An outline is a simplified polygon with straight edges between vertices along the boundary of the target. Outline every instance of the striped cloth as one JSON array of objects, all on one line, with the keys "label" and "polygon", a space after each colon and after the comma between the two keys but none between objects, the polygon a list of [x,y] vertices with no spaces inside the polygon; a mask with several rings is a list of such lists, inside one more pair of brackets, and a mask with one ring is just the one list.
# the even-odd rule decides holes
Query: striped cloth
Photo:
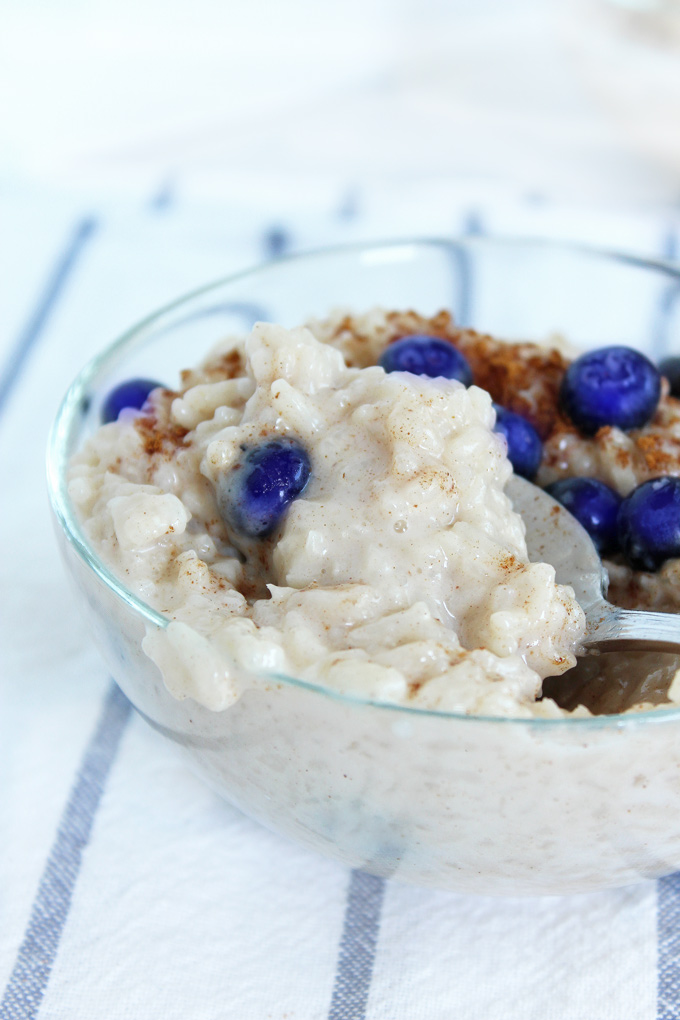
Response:
[{"label": "striped cloth", "polygon": [[186,768],[171,746],[139,720],[107,675],[72,601],[48,520],[43,465],[46,433],[65,387],[85,359],[143,314],[189,288],[286,250],[373,237],[481,232],[569,237],[643,253],[678,256],[678,230],[672,214],[624,215],[561,207],[530,197],[478,193],[465,183],[361,191],[350,184],[299,199],[211,203],[163,184],[143,202],[122,199],[83,206],[74,196],[5,189],[0,195],[0,418],[3,491],[0,733],[0,1020],[121,1018],[216,1020],[532,1020],[669,1020],[680,1017],[680,880],[676,876],[638,887],[577,897],[498,900],[421,890],[351,872],[264,830],[218,799]]}]

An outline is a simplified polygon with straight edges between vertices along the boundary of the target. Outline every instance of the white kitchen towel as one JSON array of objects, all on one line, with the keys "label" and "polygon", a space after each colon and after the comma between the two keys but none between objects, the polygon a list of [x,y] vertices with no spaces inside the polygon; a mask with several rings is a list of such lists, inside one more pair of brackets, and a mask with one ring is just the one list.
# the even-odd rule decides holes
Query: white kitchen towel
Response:
[{"label": "white kitchen towel", "polygon": [[273,835],[223,803],[195,777],[167,743],[136,716],[108,677],[75,606],[57,554],[46,504],[44,470],[45,436],[64,390],[82,363],[137,318],[189,288],[288,249],[367,238],[482,231],[568,237],[654,255],[678,255],[674,214],[626,215],[555,206],[444,180],[438,187],[359,190],[349,180],[341,188],[261,203],[242,198],[211,203],[162,182],[145,202],[82,203],[75,196],[6,187],[0,194],[0,448],[2,475],[0,746],[0,1020],[118,1020],[124,1018],[223,1020],[525,1020],[669,1020],[680,1017],[680,878],[585,896],[505,900],[432,892],[353,873]]}]

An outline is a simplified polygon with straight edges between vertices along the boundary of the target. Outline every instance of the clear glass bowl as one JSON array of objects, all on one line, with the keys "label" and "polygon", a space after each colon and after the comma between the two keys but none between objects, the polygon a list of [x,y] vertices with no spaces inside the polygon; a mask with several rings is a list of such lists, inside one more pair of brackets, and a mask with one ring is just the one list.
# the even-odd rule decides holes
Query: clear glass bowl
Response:
[{"label": "clear glass bowl", "polygon": [[145,636],[162,634],[170,621],[126,590],[88,545],[68,497],[66,479],[69,457],[96,427],[102,399],[115,383],[135,375],[162,378],[172,385],[180,369],[191,366],[224,334],[245,332],[259,319],[292,326],[342,305],[361,312],[375,305],[432,313],[448,307],[460,322],[507,339],[543,340],[557,330],[579,348],[624,341],[657,357],[680,348],[680,272],[670,265],[541,242],[502,242],[476,238],[462,241],[414,241],[329,250],[284,259],[206,287],[151,316],[105,350],[82,371],[64,398],[49,441],[48,478],[61,549],[87,619],[117,682],[149,723],[181,747],[212,786],[248,815],[305,846],[372,873],[441,888],[489,894],[564,893],[624,885],[680,869],[680,710],[557,721],[474,717],[416,710],[340,695],[287,676],[244,676],[246,691],[231,708],[213,713],[190,699],[176,700],[142,647]]}]

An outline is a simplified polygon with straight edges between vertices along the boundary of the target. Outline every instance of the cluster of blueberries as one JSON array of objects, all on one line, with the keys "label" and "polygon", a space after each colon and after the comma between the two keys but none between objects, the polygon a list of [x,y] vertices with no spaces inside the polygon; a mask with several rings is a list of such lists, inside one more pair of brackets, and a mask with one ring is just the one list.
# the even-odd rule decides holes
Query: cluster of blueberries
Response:
[{"label": "cluster of blueberries", "polygon": [[[601,556],[621,551],[633,568],[654,571],[667,559],[680,556],[680,478],[666,476],[643,483],[624,499],[606,483],[587,477],[564,478],[548,486],[546,491],[568,509],[589,533]],[[657,367],[642,354],[628,347],[612,346],[587,353],[573,361],[564,375],[559,396],[561,409],[585,436],[593,436],[603,425],[615,426],[623,430],[640,428],[653,417],[660,399],[662,374],[668,378],[674,395],[680,394],[680,358],[670,358]],[[457,379],[467,386],[473,381],[470,366],[461,352],[442,339],[418,335],[403,338],[388,346],[378,361],[386,371],[407,371],[419,374]],[[518,414],[494,404],[497,413],[496,430],[505,437],[510,460],[516,473],[532,481],[541,462],[542,446],[540,438],[531,423]]]},{"label": "cluster of blueberries", "polygon": [[[546,491],[565,506],[588,531],[601,556],[621,551],[633,568],[654,571],[668,558],[680,556],[680,478],[665,476],[643,483],[624,499],[613,489],[594,478],[578,477],[566,478],[549,485]],[[680,396],[680,358],[668,359],[657,368],[648,358],[631,348],[615,345],[584,354],[569,365],[560,390],[560,406],[584,435],[593,435],[605,424],[627,430],[641,427],[653,417],[660,399],[662,373],[669,379],[672,394]],[[264,538],[275,530],[292,502],[303,493],[312,472],[307,451],[293,439],[275,438],[243,452],[243,457],[227,476],[218,497],[221,514],[234,533],[253,538]],[[468,387],[474,380],[466,357],[450,343],[437,337],[413,334],[388,345],[378,362],[386,372],[402,372],[458,380]],[[504,436],[515,473],[533,480],[542,459],[542,443],[532,424],[523,417],[496,404],[496,431]],[[123,408],[142,408],[151,390],[163,384],[147,379],[132,379],[111,390],[101,409],[102,422],[114,421]]]}]

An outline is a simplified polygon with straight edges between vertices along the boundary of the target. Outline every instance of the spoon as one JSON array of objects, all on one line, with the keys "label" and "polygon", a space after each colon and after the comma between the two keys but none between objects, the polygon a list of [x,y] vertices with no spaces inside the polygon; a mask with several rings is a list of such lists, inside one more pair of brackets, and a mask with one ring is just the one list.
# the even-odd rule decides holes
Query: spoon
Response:
[{"label": "spoon", "polygon": [[680,614],[627,610],[614,606],[605,599],[609,579],[599,555],[588,534],[569,511],[540,488],[520,477],[513,476],[506,487],[506,492],[512,501],[515,511],[521,514],[526,526],[526,539],[530,560],[550,563],[555,567],[557,583],[570,585],[586,616],[586,633],[582,643],[586,649],[606,651],[625,650],[647,650],[680,652]]}]

